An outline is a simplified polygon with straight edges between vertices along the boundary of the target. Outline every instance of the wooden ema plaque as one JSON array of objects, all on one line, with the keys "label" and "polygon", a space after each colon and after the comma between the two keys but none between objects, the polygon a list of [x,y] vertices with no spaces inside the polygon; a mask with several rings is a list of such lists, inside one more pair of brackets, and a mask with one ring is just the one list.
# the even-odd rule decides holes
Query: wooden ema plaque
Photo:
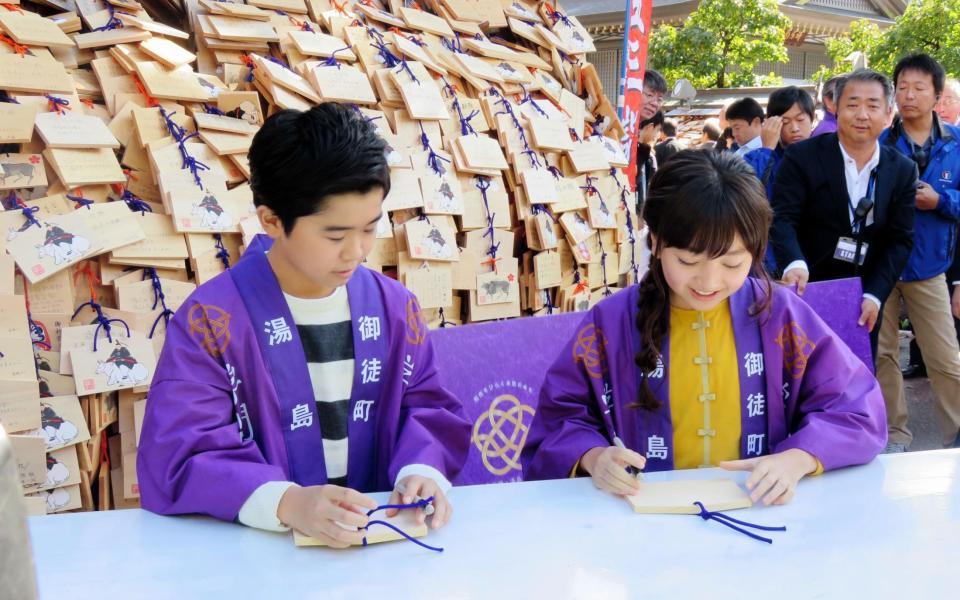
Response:
[{"label": "wooden ema plaque", "polygon": [[710,512],[748,508],[752,506],[750,499],[740,486],[728,479],[719,479],[715,480],[684,480],[664,482],[642,482],[639,494],[624,497],[636,513],[697,514],[701,511],[693,502],[701,502]]},{"label": "wooden ema plaque", "polygon": [[56,61],[50,61],[28,55],[22,56],[15,54],[0,55],[0,89],[16,92],[49,93],[72,93],[75,88],[72,78],[68,75],[62,64]]},{"label": "wooden ema plaque", "polygon": [[62,47],[74,47],[74,42],[53,21],[35,14],[27,12],[5,11],[0,14],[0,28],[14,40],[21,44],[33,46]]},{"label": "wooden ema plaque", "polygon": [[35,121],[37,132],[49,148],[120,148],[120,143],[100,118],[71,113],[61,114],[50,112],[37,115]]}]

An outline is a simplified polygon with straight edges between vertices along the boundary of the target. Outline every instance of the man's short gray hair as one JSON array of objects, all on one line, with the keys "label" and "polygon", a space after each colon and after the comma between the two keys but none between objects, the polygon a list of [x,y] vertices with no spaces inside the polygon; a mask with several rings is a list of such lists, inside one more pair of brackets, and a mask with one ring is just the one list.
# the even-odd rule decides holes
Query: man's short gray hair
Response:
[{"label": "man's short gray hair", "polygon": [[854,82],[871,83],[878,83],[883,87],[884,96],[888,106],[892,106],[894,99],[894,90],[890,79],[885,75],[872,69],[865,68],[854,71],[846,76],[837,83],[835,96],[835,100],[838,104],[842,97],[845,89],[849,84]]}]

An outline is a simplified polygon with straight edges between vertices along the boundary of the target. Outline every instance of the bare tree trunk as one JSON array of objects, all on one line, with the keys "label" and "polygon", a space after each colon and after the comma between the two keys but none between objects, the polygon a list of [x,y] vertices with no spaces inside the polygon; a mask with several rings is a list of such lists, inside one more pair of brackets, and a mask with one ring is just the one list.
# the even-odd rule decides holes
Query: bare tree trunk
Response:
[{"label": "bare tree trunk", "polygon": [[721,68],[717,75],[717,88],[725,88],[725,78],[727,62],[727,58],[730,48],[730,39],[725,39],[723,43],[722,57],[721,64]]}]

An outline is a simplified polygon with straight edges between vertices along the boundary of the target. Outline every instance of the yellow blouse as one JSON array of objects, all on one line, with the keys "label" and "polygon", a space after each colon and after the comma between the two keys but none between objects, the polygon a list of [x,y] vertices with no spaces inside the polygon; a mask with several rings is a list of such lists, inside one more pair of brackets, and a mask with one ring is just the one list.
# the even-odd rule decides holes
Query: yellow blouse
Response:
[{"label": "yellow blouse", "polygon": [[669,374],[670,409],[673,426],[675,469],[686,469],[718,465],[720,461],[740,459],[741,417],[739,371],[733,326],[728,299],[709,312],[702,312],[670,307]]},{"label": "yellow blouse", "polygon": [[[683,469],[716,466],[722,461],[740,459],[741,423],[741,407],[738,356],[728,299],[709,312],[702,312],[670,307],[669,374],[670,409],[673,429],[674,469]],[[810,475],[820,475],[823,471],[822,463],[815,457],[818,469]],[[577,474],[580,461],[571,470],[571,478]]]}]

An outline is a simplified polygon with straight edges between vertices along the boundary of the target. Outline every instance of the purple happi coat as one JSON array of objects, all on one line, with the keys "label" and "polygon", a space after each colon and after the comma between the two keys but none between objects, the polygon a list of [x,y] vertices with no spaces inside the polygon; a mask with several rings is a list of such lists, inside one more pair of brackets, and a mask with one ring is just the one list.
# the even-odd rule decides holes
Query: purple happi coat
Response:
[{"label": "purple happi coat", "polygon": [[[805,302],[788,289],[775,285],[770,309],[752,317],[749,309],[766,293],[760,281],[751,278],[729,299],[740,372],[742,433],[740,458],[749,458],[799,447],[819,459],[825,470],[865,463],[874,458],[886,444],[886,418],[884,401],[876,378]],[[628,407],[637,401],[640,373],[633,359],[641,346],[636,320],[639,286],[634,286],[599,303],[582,322],[547,374],[523,457],[525,479],[566,478],[584,453],[594,447],[612,445],[613,435],[619,435],[627,447],[647,457],[646,471],[671,470],[674,463],[669,391],[669,349],[662,348],[663,363],[647,378],[662,408],[654,412]]]},{"label": "purple happi coat", "polygon": [[[143,508],[163,514],[202,513],[226,520],[235,519],[245,501],[260,485],[272,481],[292,481],[305,486],[327,482],[319,420],[304,351],[286,301],[265,254],[270,240],[260,235],[234,267],[197,289],[172,318],[150,391],[138,452],[138,477]],[[431,344],[415,297],[397,282],[360,266],[347,285],[354,331],[355,369],[348,425],[348,486],[363,492],[391,490],[398,471],[409,464],[425,464],[453,479],[466,461],[470,430],[459,401],[440,385]]]}]

